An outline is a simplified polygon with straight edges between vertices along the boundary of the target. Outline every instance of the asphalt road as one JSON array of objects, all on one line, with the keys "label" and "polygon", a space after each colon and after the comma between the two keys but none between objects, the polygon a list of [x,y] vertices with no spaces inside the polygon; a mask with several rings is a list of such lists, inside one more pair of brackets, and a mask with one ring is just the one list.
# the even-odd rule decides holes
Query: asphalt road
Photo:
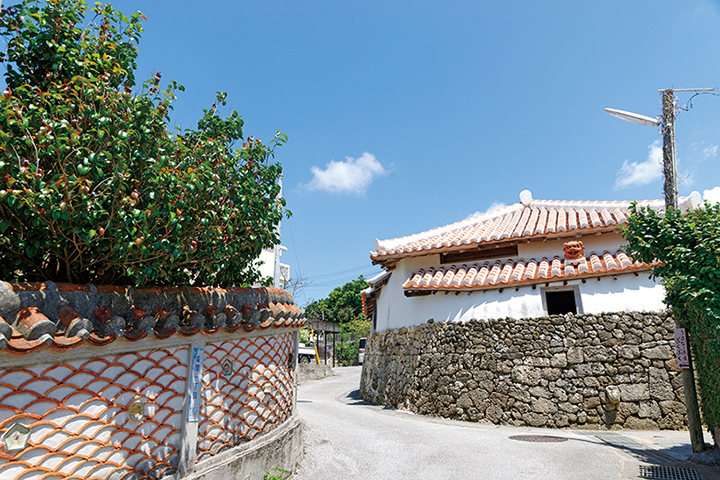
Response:
[{"label": "asphalt road", "polygon": [[[292,480],[400,479],[427,480],[449,479],[578,480],[637,479],[639,464],[671,464],[691,453],[688,446],[683,444],[687,432],[602,432],[522,428],[463,422],[415,415],[365,403],[358,394],[360,367],[335,368],[336,376],[302,384],[298,390],[298,409],[305,422],[305,455]],[[554,442],[520,441],[509,437],[522,436],[554,436]],[[701,469],[701,480],[720,478],[715,476],[715,469]]]}]

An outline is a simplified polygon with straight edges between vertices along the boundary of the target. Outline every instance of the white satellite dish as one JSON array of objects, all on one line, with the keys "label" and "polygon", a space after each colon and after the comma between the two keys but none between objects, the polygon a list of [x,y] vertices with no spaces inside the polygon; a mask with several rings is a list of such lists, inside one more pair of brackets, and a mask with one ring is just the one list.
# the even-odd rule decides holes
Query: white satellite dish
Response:
[{"label": "white satellite dish", "polygon": [[520,200],[523,205],[528,206],[529,206],[532,201],[532,195],[531,191],[526,189],[520,192]]},{"label": "white satellite dish", "polygon": [[658,119],[630,112],[614,109],[609,108],[605,108],[604,111],[611,115],[624,120],[637,124],[647,126],[659,126],[660,122]]}]

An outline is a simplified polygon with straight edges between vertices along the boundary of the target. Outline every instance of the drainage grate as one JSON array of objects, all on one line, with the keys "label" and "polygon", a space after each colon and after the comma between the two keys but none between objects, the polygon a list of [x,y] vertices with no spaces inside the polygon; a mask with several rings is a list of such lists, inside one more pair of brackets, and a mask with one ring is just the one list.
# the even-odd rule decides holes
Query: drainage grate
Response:
[{"label": "drainage grate", "polygon": [[564,442],[568,440],[568,438],[545,435],[515,435],[507,438],[514,440],[528,442],[544,442],[551,443]]},{"label": "drainage grate", "polygon": [[638,475],[640,478],[666,480],[700,480],[697,471],[693,468],[661,466],[655,465],[639,465],[638,470]]}]

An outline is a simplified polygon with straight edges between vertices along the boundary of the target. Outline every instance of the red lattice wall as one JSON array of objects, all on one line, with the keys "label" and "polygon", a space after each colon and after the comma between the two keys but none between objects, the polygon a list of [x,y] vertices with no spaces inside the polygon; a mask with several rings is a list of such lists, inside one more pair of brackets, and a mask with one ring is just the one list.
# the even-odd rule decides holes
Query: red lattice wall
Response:
[{"label": "red lattice wall", "polygon": [[[144,288],[42,283],[0,283],[0,480],[54,480],[67,479],[152,480],[176,474],[188,474],[215,463],[201,461],[257,437],[292,419],[294,394],[293,375],[295,334],[306,323],[288,291],[278,289],[166,287]],[[247,448],[242,447],[226,458],[241,463]],[[267,469],[278,466],[276,457],[270,456]]]},{"label": "red lattice wall", "polygon": [[[29,427],[31,432],[27,448],[9,453],[6,448],[0,449],[0,480],[104,479],[123,480],[158,479],[177,472],[183,428],[189,345],[176,346],[116,354],[102,358],[73,359],[69,352],[47,357],[45,362],[0,370],[0,437],[16,423]],[[294,333],[286,332],[278,334],[225,339],[205,344],[196,462],[249,441],[283,423],[292,416],[294,390],[293,347]],[[127,408],[138,398],[145,405],[144,418],[139,421],[131,421]],[[134,343],[127,342],[127,350],[133,349]]]},{"label": "red lattice wall", "polygon": [[[6,480],[112,478],[124,479],[157,478],[174,473],[177,465],[182,422],[182,412],[187,370],[187,345],[171,348],[121,354],[110,358],[97,358],[0,370],[0,435],[17,422],[31,428],[31,435],[27,447],[19,452],[0,451],[0,478]],[[128,419],[127,405],[140,396],[144,398],[146,416],[142,421],[134,422]]]},{"label": "red lattice wall", "polygon": [[198,428],[197,459],[199,461],[255,438],[258,434],[265,433],[289,419],[292,413],[294,371],[291,360],[293,353],[293,333],[286,333],[281,335],[245,338],[206,345],[203,380],[201,418]]}]

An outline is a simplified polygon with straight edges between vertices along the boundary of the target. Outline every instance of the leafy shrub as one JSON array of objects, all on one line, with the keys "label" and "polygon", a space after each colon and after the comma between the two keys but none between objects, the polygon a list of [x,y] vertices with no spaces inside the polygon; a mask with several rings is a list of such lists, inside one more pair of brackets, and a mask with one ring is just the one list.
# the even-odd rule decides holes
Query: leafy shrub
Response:
[{"label": "leafy shrub", "polygon": [[653,275],[661,279],[666,290],[666,302],[681,326],[688,329],[694,365],[698,374],[697,381],[702,399],[701,406],[704,421],[717,437],[720,426],[720,383],[718,379],[720,364],[720,204],[710,204],[706,202],[704,207],[681,214],[680,210],[670,210],[662,217],[649,208],[632,207],[630,218],[623,231],[624,237],[629,243],[629,251],[634,259],[653,264]]},{"label": "leafy shrub", "polygon": [[[260,278],[253,263],[263,249],[279,243],[276,227],[285,211],[285,199],[279,198],[281,165],[270,162],[275,148],[287,139],[280,131],[268,146],[249,136],[239,149],[234,145],[243,139],[243,121],[235,110],[223,119],[217,110],[226,104],[224,92],[204,113],[196,129],[171,134],[167,126],[176,92],[184,89],[174,81],[162,89],[160,72],[137,88],[133,73],[144,16],[138,12],[128,18],[108,5],[97,4],[90,11],[83,0],[55,0],[44,3],[27,1],[1,11],[0,34],[7,42],[7,50],[0,58],[6,69],[7,88],[0,99],[0,278],[19,281],[51,280],[86,283],[233,285],[251,284]],[[87,14],[93,13],[92,21],[83,26]]]},{"label": "leafy shrub", "polygon": [[[265,473],[262,480],[282,480],[287,477],[290,472],[280,468],[276,467]],[[270,473],[272,472],[278,472],[276,473]]]},{"label": "leafy shrub", "polygon": [[335,348],[338,362],[342,366],[347,366],[357,364],[359,351],[359,338],[358,340],[348,341],[349,342],[342,341],[334,346]]}]

